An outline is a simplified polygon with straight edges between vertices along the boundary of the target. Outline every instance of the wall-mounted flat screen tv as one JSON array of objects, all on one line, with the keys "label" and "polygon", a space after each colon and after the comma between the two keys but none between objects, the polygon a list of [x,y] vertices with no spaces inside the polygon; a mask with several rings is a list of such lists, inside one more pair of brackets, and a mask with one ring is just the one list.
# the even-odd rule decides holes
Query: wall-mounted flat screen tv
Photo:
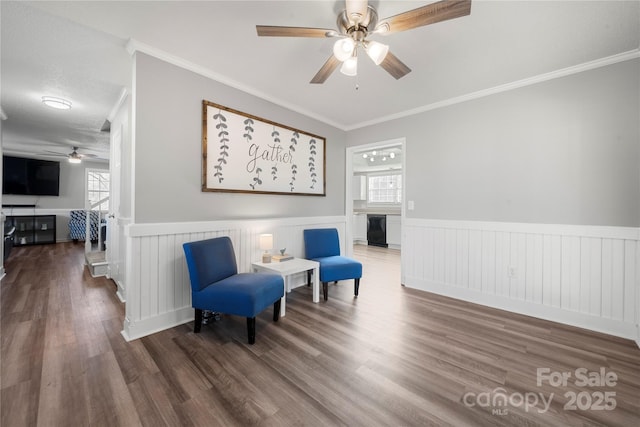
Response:
[{"label": "wall-mounted flat screen tv", "polygon": [[7,156],[3,156],[3,183],[2,194],[21,195],[55,196],[59,196],[59,186],[60,166],[59,162],[35,159]]}]

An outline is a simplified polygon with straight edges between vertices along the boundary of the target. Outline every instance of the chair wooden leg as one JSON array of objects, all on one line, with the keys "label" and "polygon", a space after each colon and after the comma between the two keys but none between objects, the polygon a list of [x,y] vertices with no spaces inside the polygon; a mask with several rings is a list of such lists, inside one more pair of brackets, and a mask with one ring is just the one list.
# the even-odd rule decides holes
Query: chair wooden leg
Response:
[{"label": "chair wooden leg", "polygon": [[250,344],[254,344],[255,342],[256,328],[256,321],[255,317],[251,318],[247,318],[247,323],[248,343]]},{"label": "chair wooden leg", "polygon": [[274,309],[273,317],[273,321],[276,322],[279,320],[281,308],[281,299],[278,299],[274,304],[273,311]]},{"label": "chair wooden leg", "polygon": [[194,334],[195,333],[199,333],[201,329],[202,322],[203,316],[203,310],[199,309],[195,309]]},{"label": "chair wooden leg", "polygon": [[323,289],[323,293],[324,299],[326,302],[328,299],[328,282],[322,282]]},{"label": "chair wooden leg", "polygon": [[354,280],[354,295],[357,296],[358,296],[359,288],[359,284],[360,280],[361,279],[357,278],[355,279]]}]

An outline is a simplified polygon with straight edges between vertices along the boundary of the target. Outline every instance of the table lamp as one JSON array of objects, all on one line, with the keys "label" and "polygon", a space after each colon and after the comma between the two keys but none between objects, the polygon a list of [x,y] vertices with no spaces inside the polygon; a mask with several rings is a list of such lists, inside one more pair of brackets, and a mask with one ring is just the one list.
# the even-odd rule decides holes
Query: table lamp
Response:
[{"label": "table lamp", "polygon": [[271,263],[271,256],[269,252],[273,247],[273,234],[260,234],[259,245],[260,249],[265,251],[262,256],[262,263]]}]

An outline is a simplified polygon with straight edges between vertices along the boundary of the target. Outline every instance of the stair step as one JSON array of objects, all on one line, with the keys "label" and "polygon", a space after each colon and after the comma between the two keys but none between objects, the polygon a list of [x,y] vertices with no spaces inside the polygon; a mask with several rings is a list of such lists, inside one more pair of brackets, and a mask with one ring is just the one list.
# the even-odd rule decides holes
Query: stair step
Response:
[{"label": "stair step", "polygon": [[93,251],[85,254],[86,262],[89,268],[90,273],[94,277],[102,276],[106,276],[108,272],[108,264],[106,260],[106,255],[105,251]]}]

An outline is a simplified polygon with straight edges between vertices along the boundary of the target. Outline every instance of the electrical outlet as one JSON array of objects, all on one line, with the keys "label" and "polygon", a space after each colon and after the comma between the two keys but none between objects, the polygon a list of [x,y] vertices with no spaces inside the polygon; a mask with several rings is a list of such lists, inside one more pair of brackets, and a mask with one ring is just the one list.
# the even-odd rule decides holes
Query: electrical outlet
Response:
[{"label": "electrical outlet", "polygon": [[517,277],[517,268],[513,266],[510,266],[508,269],[508,274],[510,278],[514,278]]}]

